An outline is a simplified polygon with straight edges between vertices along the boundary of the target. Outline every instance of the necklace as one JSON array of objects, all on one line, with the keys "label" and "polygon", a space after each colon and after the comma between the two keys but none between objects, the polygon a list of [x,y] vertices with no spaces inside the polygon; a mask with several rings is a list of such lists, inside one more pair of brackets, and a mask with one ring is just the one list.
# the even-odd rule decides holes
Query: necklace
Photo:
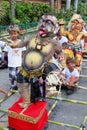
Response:
[{"label": "necklace", "polygon": [[38,50],[42,50],[42,45],[40,39],[39,40],[38,36],[36,36],[35,41],[36,46],[34,47]]},{"label": "necklace", "polygon": [[45,46],[49,44],[50,39],[49,38],[47,39],[42,39],[42,41],[39,37],[38,39],[38,36],[36,36],[35,41],[36,47],[34,47],[38,50],[42,50],[43,48],[43,46]]}]

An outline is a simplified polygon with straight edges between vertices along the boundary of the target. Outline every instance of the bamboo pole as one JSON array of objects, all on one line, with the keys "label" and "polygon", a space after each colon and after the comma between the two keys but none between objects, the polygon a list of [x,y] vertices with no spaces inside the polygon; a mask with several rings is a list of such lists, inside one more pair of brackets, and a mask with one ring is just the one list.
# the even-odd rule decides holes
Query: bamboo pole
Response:
[{"label": "bamboo pole", "polygon": [[85,78],[87,78],[87,75],[80,75],[80,77]]},{"label": "bamboo pole", "polygon": [[[58,102],[58,100],[56,100],[48,112],[48,117],[50,115],[52,111],[56,106]],[[60,85],[59,93],[56,97],[57,99],[59,95],[61,98],[61,87]]]},{"label": "bamboo pole", "polygon": [[12,90],[13,93],[19,93],[18,90]]},{"label": "bamboo pole", "polygon": [[84,59],[81,61],[86,62],[87,62],[87,59]]},{"label": "bamboo pole", "polygon": [[76,88],[81,88],[79,89],[87,90],[87,87],[80,86],[76,86]]},{"label": "bamboo pole", "polygon": [[86,123],[87,121],[87,115],[85,116],[84,117],[82,123],[83,127]]},{"label": "bamboo pole", "polygon": [[48,122],[56,125],[65,126],[76,129],[80,130],[80,127],[75,125],[65,124],[67,123],[58,122],[50,120],[48,120]]},{"label": "bamboo pole", "polygon": [[59,101],[55,101],[55,102],[52,106],[48,112],[48,117],[50,115],[52,111],[56,106],[58,102]]},{"label": "bamboo pole", "polygon": [[4,97],[0,99],[0,103],[1,103],[6,100],[9,98],[7,97],[9,97],[14,93],[8,93],[8,96],[6,97]]},{"label": "bamboo pole", "polygon": [[86,130],[85,127],[87,120],[87,115],[85,115],[82,122],[80,127],[83,128],[80,130]]},{"label": "bamboo pole", "polygon": [[87,66],[82,66],[83,69],[87,69]]},{"label": "bamboo pole", "polygon": [[0,109],[0,112],[7,113],[9,111],[7,110]]},{"label": "bamboo pole", "polygon": [[62,101],[74,103],[79,104],[87,105],[87,102],[85,101],[74,100],[70,99],[63,98],[57,97],[59,98],[50,97],[46,97],[49,99]]},{"label": "bamboo pole", "polygon": [[7,97],[4,97],[0,99],[0,103],[1,103],[6,100],[12,95],[15,93],[18,93],[18,90],[11,90],[13,91],[9,92]]},{"label": "bamboo pole", "polygon": [[1,126],[0,126],[0,130],[6,130]]}]

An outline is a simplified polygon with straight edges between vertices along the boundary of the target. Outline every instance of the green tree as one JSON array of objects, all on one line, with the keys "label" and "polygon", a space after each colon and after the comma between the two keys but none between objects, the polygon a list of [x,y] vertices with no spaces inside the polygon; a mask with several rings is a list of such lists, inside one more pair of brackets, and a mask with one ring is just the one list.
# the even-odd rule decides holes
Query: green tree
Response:
[{"label": "green tree", "polygon": [[15,15],[15,6],[16,0],[7,0],[9,1],[10,9],[10,15],[11,21],[13,21],[14,23]]},{"label": "green tree", "polygon": [[78,0],[75,0],[74,5],[74,11],[77,12],[78,8]]},{"label": "green tree", "polygon": [[3,5],[3,0],[0,0],[0,21],[6,13],[6,9]]}]

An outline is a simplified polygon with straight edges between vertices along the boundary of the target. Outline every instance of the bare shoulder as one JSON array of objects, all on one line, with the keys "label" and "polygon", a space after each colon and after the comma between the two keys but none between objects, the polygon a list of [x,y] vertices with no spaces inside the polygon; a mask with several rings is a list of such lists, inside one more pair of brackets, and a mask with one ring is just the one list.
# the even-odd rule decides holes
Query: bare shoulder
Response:
[{"label": "bare shoulder", "polygon": [[23,39],[24,42],[30,41],[30,39],[35,35],[29,34],[27,35],[25,35]]},{"label": "bare shoulder", "polygon": [[27,35],[25,35],[20,44],[23,46],[27,46],[32,38],[36,36],[35,35],[29,34]]}]

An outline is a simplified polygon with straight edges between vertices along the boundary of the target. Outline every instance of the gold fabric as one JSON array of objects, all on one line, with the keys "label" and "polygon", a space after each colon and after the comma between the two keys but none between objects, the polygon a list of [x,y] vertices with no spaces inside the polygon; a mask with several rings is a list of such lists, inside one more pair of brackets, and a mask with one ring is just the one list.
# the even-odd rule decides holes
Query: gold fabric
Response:
[{"label": "gold fabric", "polygon": [[43,73],[44,67],[43,67],[39,70],[34,72],[30,72],[26,71],[21,67],[19,71],[19,73],[26,77],[31,78],[33,78],[35,76],[39,76]]}]

